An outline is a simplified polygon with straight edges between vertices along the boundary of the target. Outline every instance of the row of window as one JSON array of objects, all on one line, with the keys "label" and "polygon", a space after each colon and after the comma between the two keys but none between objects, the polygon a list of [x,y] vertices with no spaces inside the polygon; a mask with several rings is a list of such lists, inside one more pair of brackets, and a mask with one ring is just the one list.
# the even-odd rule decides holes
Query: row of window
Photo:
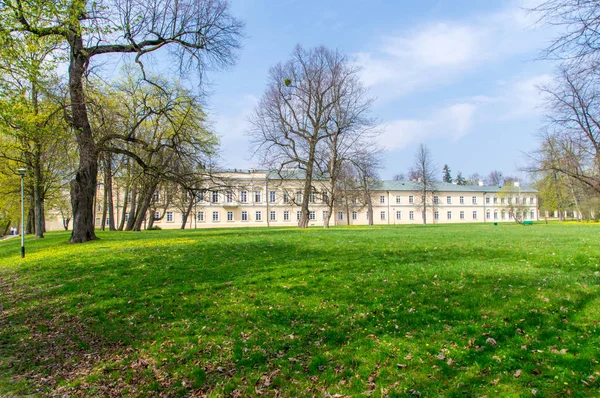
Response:
[{"label": "row of window", "polygon": [[[239,203],[249,203],[250,199],[255,203],[263,203],[263,191],[257,190],[252,193],[246,190],[241,190],[239,193]],[[199,192],[197,199],[200,202],[204,202],[219,203],[221,200],[221,195],[219,191],[211,191],[209,192]],[[309,203],[316,203],[318,199],[323,203],[328,203],[328,192],[319,193],[314,191],[309,194]],[[223,198],[225,203],[234,203],[234,192],[230,190],[224,192]],[[269,203],[275,203],[277,200],[277,191],[269,191],[268,198]],[[291,197],[289,192],[285,191],[282,196],[283,202],[287,203],[291,202]],[[302,191],[296,191],[294,199],[296,203],[302,202]]]}]

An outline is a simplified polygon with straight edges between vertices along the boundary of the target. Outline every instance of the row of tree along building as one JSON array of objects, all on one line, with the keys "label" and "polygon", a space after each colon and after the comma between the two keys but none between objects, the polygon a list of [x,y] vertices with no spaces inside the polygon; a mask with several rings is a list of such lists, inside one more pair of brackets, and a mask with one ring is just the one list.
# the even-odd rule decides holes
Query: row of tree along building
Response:
[{"label": "row of tree along building", "polygon": [[[464,186],[441,182],[429,183],[426,190],[421,181],[379,181],[363,186],[345,186],[341,183],[333,193],[329,189],[328,179],[313,179],[312,189],[308,193],[308,226],[391,224],[452,223],[477,222],[518,222],[538,219],[538,204],[537,191],[515,183],[503,187],[479,185],[475,186]],[[250,169],[246,171],[222,171],[213,173],[209,183],[192,193],[165,186],[155,191],[140,228],[189,228],[243,226],[288,226],[300,224],[302,216],[304,173],[299,170],[286,170],[279,172]],[[114,211],[108,212],[101,200],[96,203],[96,227],[102,227],[113,224],[118,228],[125,228],[137,211],[131,197],[127,198],[117,190],[113,194]],[[56,213],[48,225],[50,230],[62,229],[69,220]],[[103,197],[103,186],[99,185],[97,197]],[[108,217],[111,212],[115,218],[112,224]]]}]

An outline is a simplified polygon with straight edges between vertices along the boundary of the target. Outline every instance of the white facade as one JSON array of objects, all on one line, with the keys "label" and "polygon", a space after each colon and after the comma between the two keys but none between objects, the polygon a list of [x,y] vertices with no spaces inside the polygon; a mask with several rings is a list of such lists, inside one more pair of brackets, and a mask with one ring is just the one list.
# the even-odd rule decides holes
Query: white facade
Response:
[{"label": "white facade", "polygon": [[[303,180],[296,178],[273,178],[272,172],[252,171],[227,172],[225,186],[216,186],[209,188],[198,197],[186,222],[186,228],[242,227],[247,226],[296,226],[299,219]],[[444,183],[436,183],[436,193],[427,198],[426,219],[428,224],[488,222],[514,222],[508,200],[498,187],[482,186],[460,186]],[[373,225],[423,224],[423,208],[417,183],[410,181],[383,181],[380,187],[372,191]],[[338,201],[330,218],[330,225],[369,225],[367,206],[364,199]],[[318,187],[325,181],[315,181],[309,202],[310,219],[309,226],[321,226],[328,215],[328,207],[323,197],[326,193]],[[538,220],[537,195],[536,190],[521,188],[512,200],[519,200],[523,220]],[[183,216],[181,211],[172,206],[161,212],[162,219],[154,221],[154,225],[164,229],[181,227]],[[49,222],[48,230],[62,229],[62,220]],[[116,225],[121,218],[123,209],[117,203],[115,209]],[[97,205],[96,226],[100,225],[102,206]]]}]

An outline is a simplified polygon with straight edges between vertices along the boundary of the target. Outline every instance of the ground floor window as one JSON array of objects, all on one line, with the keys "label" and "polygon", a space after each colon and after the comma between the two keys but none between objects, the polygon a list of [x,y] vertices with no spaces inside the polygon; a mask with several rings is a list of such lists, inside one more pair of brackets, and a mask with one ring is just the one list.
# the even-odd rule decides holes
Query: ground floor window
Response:
[{"label": "ground floor window", "polygon": [[270,221],[275,221],[276,219],[276,212],[274,211],[270,211]]},{"label": "ground floor window", "polygon": [[241,216],[241,220],[244,221],[248,221],[248,212],[246,211],[242,211]]},{"label": "ground floor window", "polygon": [[214,211],[212,214],[212,221],[214,222],[218,222],[219,220],[219,213],[218,211]]},{"label": "ground floor window", "polygon": [[353,211],[352,214],[352,220],[357,220],[358,216],[358,213],[355,211]]},{"label": "ground floor window", "polygon": [[339,211],[341,212],[338,212],[338,220],[342,220],[344,219],[343,216],[343,212]]},{"label": "ground floor window", "polygon": [[402,212],[400,211],[396,211],[396,218],[397,220],[401,220],[402,218]]},{"label": "ground floor window", "polygon": [[386,213],[385,211],[381,211],[380,214],[381,220],[384,221],[386,220]]},{"label": "ground floor window", "polygon": [[167,212],[166,215],[166,221],[169,222],[173,222],[173,212]]},{"label": "ground floor window", "polygon": [[450,220],[452,219],[452,213],[453,212],[449,211],[447,213],[447,219]]},{"label": "ground floor window", "polygon": [[290,212],[288,211],[284,211],[284,221],[289,221],[290,219]]},{"label": "ground floor window", "polygon": [[409,218],[410,220],[414,220],[414,211],[410,211],[409,214]]},{"label": "ground floor window", "polygon": [[465,219],[465,216],[464,211],[460,211],[460,219],[463,220]]},{"label": "ground floor window", "polygon": [[498,218],[498,211],[496,211],[498,210],[494,211],[494,219],[497,220]]},{"label": "ground floor window", "polygon": [[434,218],[435,220],[439,220],[439,211],[435,211],[434,214]]},{"label": "ground floor window", "polygon": [[316,216],[315,211],[309,211],[309,220],[313,221],[316,220]]},{"label": "ground floor window", "polygon": [[204,220],[204,212],[200,211],[202,212],[197,212],[196,217],[197,217],[197,221],[199,222],[203,222]]},{"label": "ground floor window", "polygon": [[296,220],[299,221],[301,216],[301,211],[297,211],[296,214]]},{"label": "ground floor window", "polygon": [[262,221],[262,212],[260,211],[256,211],[255,214],[255,221]]},{"label": "ground floor window", "polygon": [[234,219],[234,215],[233,211],[228,211],[227,214],[227,221],[233,221]]},{"label": "ground floor window", "polygon": [[[535,218],[535,213],[536,212],[532,211],[530,213],[530,217],[533,221]],[[532,200],[533,202],[533,197]]]},{"label": "ground floor window", "polygon": [[488,210],[486,213],[486,217],[487,219],[491,219],[491,212]]},{"label": "ground floor window", "polygon": [[477,218],[477,211],[473,211],[473,219],[476,220]]},{"label": "ground floor window", "polygon": [[323,220],[326,220],[328,217],[328,211],[323,211]]}]

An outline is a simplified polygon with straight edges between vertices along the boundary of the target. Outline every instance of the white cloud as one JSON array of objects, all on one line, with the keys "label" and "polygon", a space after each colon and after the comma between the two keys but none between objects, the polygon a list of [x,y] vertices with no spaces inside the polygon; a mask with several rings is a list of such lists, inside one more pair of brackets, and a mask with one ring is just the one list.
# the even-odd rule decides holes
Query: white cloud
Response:
[{"label": "white cloud", "polygon": [[499,96],[492,97],[481,95],[458,100],[454,104],[443,107],[431,113],[426,119],[400,119],[391,121],[381,126],[383,131],[382,137],[382,144],[389,150],[402,149],[414,143],[435,139],[454,141],[458,140],[470,133],[478,125],[484,126],[495,123],[518,120],[542,115],[543,110],[542,105],[543,97],[539,92],[538,87],[548,83],[552,76],[543,74],[515,80],[509,83],[502,82]]},{"label": "white cloud", "polygon": [[362,77],[365,84],[370,87],[383,100],[405,95],[412,92],[451,82],[486,63],[503,60],[517,55],[526,54],[543,47],[542,39],[546,37],[547,32],[533,29],[534,23],[533,16],[514,3],[510,7],[491,14],[478,16],[467,21],[440,21],[427,24],[409,33],[385,38],[375,51],[356,53],[358,63],[363,67]]},{"label": "white cloud", "polygon": [[383,131],[381,139],[384,146],[387,150],[403,149],[411,144],[434,138],[439,139],[444,139],[455,140],[459,139],[468,133],[471,125],[473,116],[478,106],[472,103],[456,103],[432,113],[428,118],[424,119],[398,120],[392,121],[381,126]]}]

